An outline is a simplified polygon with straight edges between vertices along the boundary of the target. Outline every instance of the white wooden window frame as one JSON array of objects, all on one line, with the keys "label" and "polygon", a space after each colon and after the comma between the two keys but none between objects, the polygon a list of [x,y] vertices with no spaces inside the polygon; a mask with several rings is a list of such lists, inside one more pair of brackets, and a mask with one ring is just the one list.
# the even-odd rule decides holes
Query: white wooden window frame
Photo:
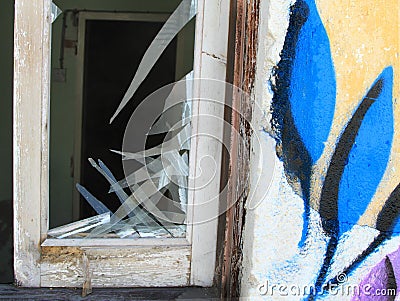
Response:
[{"label": "white wooden window frame", "polygon": [[[47,239],[49,206],[49,130],[51,30],[51,0],[15,0],[14,65],[13,176],[14,198],[14,268],[16,284],[28,287],[81,287],[85,281],[90,281],[94,287],[180,286],[195,285],[207,287],[213,283],[216,262],[217,218],[201,223],[201,217],[218,211],[218,202],[214,202],[206,207],[189,206],[187,236],[180,239],[142,239],[136,240],[114,239],[91,239],[85,240],[63,239]],[[230,0],[198,0],[198,12],[196,22],[194,65],[195,78],[209,78],[224,81],[226,74],[226,63]],[[205,156],[212,156],[219,167],[221,163],[222,147],[221,143],[214,143],[200,137],[195,137],[192,141],[190,157],[190,187],[196,187],[196,181],[209,176],[206,171],[200,174],[199,159]],[[188,201],[190,205],[206,203],[208,199],[219,194],[220,186],[220,171],[218,168],[210,184],[201,189],[189,189]],[[223,118],[223,108],[216,108],[213,104],[199,102],[198,106],[193,107],[193,115],[211,114]],[[203,82],[198,82],[194,87],[194,98],[210,97],[210,91]],[[199,132],[204,128],[209,129],[211,125],[205,124],[199,116],[192,119],[192,131]],[[223,126],[222,121],[212,125],[212,135],[222,138]],[[224,99],[224,91],[213,91],[215,98]],[[83,263],[84,257],[89,259],[89,265]]]}]

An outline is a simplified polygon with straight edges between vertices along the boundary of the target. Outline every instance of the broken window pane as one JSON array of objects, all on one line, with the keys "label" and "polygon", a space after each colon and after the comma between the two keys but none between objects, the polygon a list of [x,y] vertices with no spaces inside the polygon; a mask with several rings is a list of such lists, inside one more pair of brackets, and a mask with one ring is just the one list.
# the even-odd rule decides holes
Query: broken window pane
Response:
[{"label": "broken window pane", "polygon": [[[94,188],[77,183],[76,187],[83,199],[97,214],[53,229],[48,232],[49,237],[58,238],[105,238],[186,237],[187,190],[189,171],[188,161],[189,155],[191,130],[190,126],[192,87],[193,72],[190,72],[178,83],[166,88],[156,97],[146,97],[137,107],[154,106],[155,102],[164,104],[163,110],[159,112],[157,118],[153,118],[145,113],[146,121],[139,124],[141,128],[147,128],[145,143],[141,150],[136,147],[131,148],[129,140],[137,140],[134,136],[130,137],[131,127],[127,126],[123,144],[120,149],[110,150],[123,161],[125,177],[118,179],[113,173],[114,165],[106,166],[107,162],[103,162],[101,158],[86,158],[92,167],[105,181],[97,185],[108,185],[109,194],[114,195],[119,199],[119,205],[112,207],[99,196],[90,192]],[[168,46],[183,28],[194,18],[196,11],[196,0],[183,0],[165,23],[143,56],[131,83],[115,113],[110,111],[111,123],[116,118],[139,89],[141,85],[145,85],[147,77]],[[136,118],[134,127],[138,127]]]}]

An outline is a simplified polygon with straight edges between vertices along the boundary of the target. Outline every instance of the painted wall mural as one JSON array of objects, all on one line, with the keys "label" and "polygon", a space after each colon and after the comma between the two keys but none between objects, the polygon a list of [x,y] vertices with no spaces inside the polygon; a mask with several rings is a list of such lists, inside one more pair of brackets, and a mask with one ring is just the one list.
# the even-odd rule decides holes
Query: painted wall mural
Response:
[{"label": "painted wall mural", "polygon": [[[322,231],[324,246],[318,270],[313,281],[315,289],[322,294],[310,294],[304,299],[313,300],[328,297],[330,285],[341,286],[341,274],[347,277],[360,267],[366,259],[391,241],[395,243],[400,234],[400,110],[397,102],[400,93],[399,70],[399,1],[389,0],[383,2],[360,0],[297,0],[291,7],[289,24],[279,64],[275,68],[273,77],[272,126],[276,136],[277,153],[283,164],[287,181],[304,201],[303,230],[298,246],[300,256],[312,251],[318,231]],[[365,287],[368,283],[376,292],[380,289],[400,289],[400,249],[387,255],[366,275],[359,285]],[[353,300],[395,300],[393,296],[380,296],[361,293],[353,296]],[[364,239],[362,248],[345,248],[343,244],[358,243],[360,236]],[[311,221],[313,212],[317,212],[320,218],[320,229]],[[372,231],[367,242],[359,231]],[[296,267],[296,259],[290,259],[286,264]]]}]

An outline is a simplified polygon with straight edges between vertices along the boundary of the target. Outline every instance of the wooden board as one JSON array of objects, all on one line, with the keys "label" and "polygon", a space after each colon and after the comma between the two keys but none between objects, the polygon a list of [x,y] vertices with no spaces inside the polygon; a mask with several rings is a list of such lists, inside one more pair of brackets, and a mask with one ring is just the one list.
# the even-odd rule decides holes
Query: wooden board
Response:
[{"label": "wooden board", "polygon": [[190,258],[191,250],[189,246],[159,247],[141,247],[111,248],[103,247],[99,248],[59,247],[42,247],[41,272],[41,287],[81,287],[86,280],[84,276],[84,271],[83,256],[86,255],[89,261],[89,271],[92,275],[90,280],[93,287],[153,287],[176,286],[186,286],[189,284],[190,268]]}]

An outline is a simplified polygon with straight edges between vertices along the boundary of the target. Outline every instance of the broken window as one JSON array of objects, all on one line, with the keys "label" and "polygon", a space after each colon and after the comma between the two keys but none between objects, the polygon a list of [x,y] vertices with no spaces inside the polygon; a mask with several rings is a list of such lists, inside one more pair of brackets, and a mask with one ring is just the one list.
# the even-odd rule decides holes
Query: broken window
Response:
[{"label": "broken window", "polygon": [[[192,97],[194,26],[191,26],[196,13],[196,0],[183,0],[165,21],[161,21],[163,16],[155,14],[119,14],[114,12],[82,11],[76,10],[64,11],[61,40],[60,67],[53,70],[53,81],[59,82],[54,93],[64,93],[62,88],[69,80],[70,74],[64,66],[65,51],[75,51],[82,64],[80,76],[82,86],[75,129],[75,150],[71,160],[71,174],[80,183],[74,183],[80,195],[74,206],[74,222],[59,225],[48,231],[48,237],[61,238],[178,238],[186,236],[186,223],[191,129],[190,125]],[[79,28],[76,40],[70,39],[66,31],[69,22]],[[50,209],[62,207],[58,205],[56,196],[50,202]],[[50,225],[56,225],[60,223],[50,216]],[[54,16],[58,13],[54,5]],[[131,81],[127,89],[127,80]]]},{"label": "broken window", "polygon": [[[172,13],[180,4],[182,0],[120,1],[53,0],[63,12],[53,23],[51,36],[51,1],[33,0],[15,0],[14,92],[13,126],[14,130],[14,268],[16,281],[20,286],[40,287],[112,287],[212,285],[216,266],[218,218],[220,207],[222,151],[224,108],[204,100],[214,100],[222,102],[230,96],[225,89],[230,13],[230,0],[200,0],[196,20],[195,50],[193,52],[193,33],[187,40],[183,32],[188,33],[194,24],[190,21],[169,44],[136,91],[109,126],[109,121],[120,104],[145,53]],[[92,74],[104,76],[105,81],[95,83],[97,105],[110,105],[110,109],[83,107],[82,102],[86,93],[82,88],[92,77],[84,70],[86,38],[97,32],[99,44],[93,43],[94,54],[100,55],[103,47],[117,43],[117,34],[106,34],[106,29],[116,21],[137,22],[159,23],[156,31],[136,61],[135,56],[114,55],[106,59],[95,56]],[[160,77],[167,69],[159,71],[157,66],[171,47],[176,47],[174,78],[160,86],[185,78],[193,66],[194,78],[215,80],[193,83],[193,100],[185,103],[192,90],[185,80],[184,88],[166,85],[165,90],[147,86],[161,84],[156,80],[151,80],[153,71]],[[121,203],[116,192],[121,192],[120,186],[128,196],[136,194],[138,199],[156,188],[159,201],[151,208],[146,208],[146,201],[137,206],[138,200]],[[119,144],[97,147],[104,152],[83,154],[83,144],[91,137],[91,147],[122,132]],[[120,72],[101,72],[111,66],[128,67],[127,78],[119,95],[111,91],[112,86],[123,82],[114,79]],[[72,191],[80,192],[74,186],[78,183],[99,201],[96,206],[101,215],[82,197],[73,203]],[[161,109],[147,108],[158,117],[150,118],[139,109],[152,103],[144,100],[155,91],[165,95],[157,106]],[[82,125],[97,115],[104,118],[104,128],[111,128],[112,132],[97,134],[101,128],[88,123],[85,130]],[[177,235],[169,226],[178,229],[184,227],[187,236],[162,239],[156,231]],[[140,142],[132,133],[138,131],[147,122],[151,123]],[[137,39],[146,36],[142,33],[121,40],[137,43],[135,49],[144,44]],[[92,171],[92,184],[85,181],[81,168]],[[143,173],[128,177],[142,167],[149,175],[142,182]],[[185,167],[186,154],[189,158],[189,178],[180,167]],[[185,131],[190,123],[190,144],[185,142]],[[163,163],[162,174],[157,174],[157,161]],[[119,123],[123,124],[121,131],[113,131]],[[188,193],[186,210],[184,195],[185,187]],[[141,234],[156,237],[135,239]],[[112,155],[118,162],[114,164],[107,155]],[[50,58],[53,74],[50,86]],[[186,179],[190,182],[187,188],[181,182]],[[151,91],[148,95],[142,90],[147,87]],[[130,118],[135,107],[137,116]],[[137,234],[129,234],[133,227]],[[93,234],[97,239],[86,239]],[[161,198],[170,200],[161,203]],[[74,139],[82,134],[82,139]],[[157,24],[148,27],[156,28]]]}]

